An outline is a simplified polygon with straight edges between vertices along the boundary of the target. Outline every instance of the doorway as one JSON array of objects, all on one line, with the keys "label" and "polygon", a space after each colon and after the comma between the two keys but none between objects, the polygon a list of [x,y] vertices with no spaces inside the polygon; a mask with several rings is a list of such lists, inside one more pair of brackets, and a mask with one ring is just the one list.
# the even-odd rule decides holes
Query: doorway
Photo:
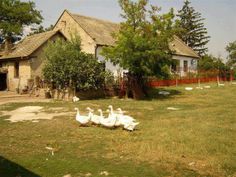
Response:
[{"label": "doorway", "polygon": [[7,73],[0,73],[0,91],[3,91],[7,89]]}]

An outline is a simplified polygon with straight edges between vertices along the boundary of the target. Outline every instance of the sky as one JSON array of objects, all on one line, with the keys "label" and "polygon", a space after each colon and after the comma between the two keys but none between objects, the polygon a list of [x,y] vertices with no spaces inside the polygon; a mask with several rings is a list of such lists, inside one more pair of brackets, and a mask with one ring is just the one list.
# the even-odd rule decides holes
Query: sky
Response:
[{"label": "sky", "polygon": [[[228,53],[224,50],[227,44],[236,40],[236,0],[191,0],[191,4],[195,9],[197,11],[201,13],[203,18],[205,18],[204,24],[208,31],[209,36],[211,36],[210,42],[208,43],[209,53],[217,57],[221,57],[226,58]],[[111,21],[116,22],[122,21],[122,18],[120,16],[121,10],[117,0],[47,0],[33,0],[36,4],[37,9],[41,10],[44,20],[43,25],[46,27],[52,24],[54,25],[64,9],[66,9],[73,13],[94,17]],[[150,4],[156,5],[162,8],[162,13],[167,12],[170,8],[174,8],[177,12],[183,5],[183,0],[149,0]]]}]

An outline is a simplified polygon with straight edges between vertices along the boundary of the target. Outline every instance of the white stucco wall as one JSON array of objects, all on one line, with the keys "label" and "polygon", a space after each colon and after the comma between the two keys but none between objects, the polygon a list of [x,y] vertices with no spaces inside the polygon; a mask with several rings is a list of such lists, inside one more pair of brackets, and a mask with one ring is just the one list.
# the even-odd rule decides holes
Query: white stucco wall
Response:
[{"label": "white stucco wall", "polygon": [[[198,60],[196,58],[188,57],[183,56],[173,55],[173,59],[178,60],[179,60],[179,66],[178,66],[180,69],[180,73],[178,73],[182,76],[184,76],[187,74],[184,71],[184,61],[188,61],[188,72],[197,72],[197,64]],[[129,70],[124,70],[120,67],[116,65],[115,67],[111,62],[107,61],[106,62],[106,69],[109,70],[113,72],[115,76],[123,76],[123,72],[127,72]],[[100,54],[102,50],[102,46],[99,46],[96,51],[96,55],[99,61],[105,61],[105,58]]]},{"label": "white stucco wall", "polygon": [[188,61],[188,72],[197,72],[197,64],[198,60],[196,58],[188,57],[183,56],[173,55],[173,59],[178,60],[179,60],[180,75],[183,76],[187,73],[184,72],[184,61]]},{"label": "white stucco wall", "polygon": [[102,50],[102,46],[98,46],[96,51],[96,55],[99,61],[104,61],[105,61],[105,63],[106,67],[106,70],[109,70],[114,73],[114,76],[123,76],[123,72],[127,72],[127,70],[123,70],[119,65],[116,65],[116,66],[111,63],[110,61],[106,61],[105,60],[105,57],[104,57],[100,54]]}]

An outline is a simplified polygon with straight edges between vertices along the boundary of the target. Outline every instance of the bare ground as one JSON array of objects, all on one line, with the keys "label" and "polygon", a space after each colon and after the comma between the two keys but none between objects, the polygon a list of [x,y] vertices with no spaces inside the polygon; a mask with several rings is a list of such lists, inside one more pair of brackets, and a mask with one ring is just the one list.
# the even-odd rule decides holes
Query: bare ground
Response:
[{"label": "bare ground", "polygon": [[6,104],[9,103],[15,103],[22,102],[20,103],[35,102],[49,102],[52,100],[48,99],[45,99],[41,97],[37,97],[33,96],[31,97],[28,95],[21,95],[17,94],[14,92],[12,92],[0,91],[0,105]]},{"label": "bare ground", "polygon": [[[38,122],[39,119],[52,119],[53,117],[58,116],[65,115],[65,113],[59,113],[60,108],[58,108],[57,107],[58,111],[56,110],[55,109],[53,113],[44,112],[46,111],[40,106],[28,106],[24,107],[21,107],[17,109],[12,111],[8,111],[2,112],[2,115],[7,115],[11,117],[8,120],[12,122],[16,122],[27,121]],[[5,104],[12,103],[18,103],[37,102],[49,102],[52,100],[41,98],[43,97],[33,97],[35,96],[30,97],[29,95],[21,95],[14,93],[16,92],[11,92],[1,91],[0,94],[0,106]]]},{"label": "bare ground", "polygon": [[57,113],[59,112],[53,113],[48,113],[42,108],[44,107],[38,106],[24,106],[26,107],[21,107],[15,110],[11,111],[7,111],[3,112],[3,115],[8,115],[11,117],[5,120],[7,120],[14,122],[18,122],[27,121],[38,122],[38,120],[49,120],[54,118],[52,117],[58,116],[62,116],[68,114],[68,112],[64,113]]}]

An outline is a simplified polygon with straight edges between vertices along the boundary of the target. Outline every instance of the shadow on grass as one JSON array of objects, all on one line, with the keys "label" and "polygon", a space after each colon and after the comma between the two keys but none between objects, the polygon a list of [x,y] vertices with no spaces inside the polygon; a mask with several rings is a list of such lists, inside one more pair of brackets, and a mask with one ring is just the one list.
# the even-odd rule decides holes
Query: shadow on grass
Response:
[{"label": "shadow on grass", "polygon": [[18,177],[22,176],[23,177],[23,176],[32,177],[40,177],[40,176],[30,171],[16,163],[13,162],[1,156],[0,157],[0,176],[9,177]]},{"label": "shadow on grass", "polygon": [[[181,95],[182,93],[181,91],[172,89],[156,88],[149,88],[148,91],[148,98],[147,96],[146,100],[151,100],[156,99],[161,100],[170,99],[177,95]],[[163,93],[164,92],[168,94],[160,94],[161,91]]]}]

